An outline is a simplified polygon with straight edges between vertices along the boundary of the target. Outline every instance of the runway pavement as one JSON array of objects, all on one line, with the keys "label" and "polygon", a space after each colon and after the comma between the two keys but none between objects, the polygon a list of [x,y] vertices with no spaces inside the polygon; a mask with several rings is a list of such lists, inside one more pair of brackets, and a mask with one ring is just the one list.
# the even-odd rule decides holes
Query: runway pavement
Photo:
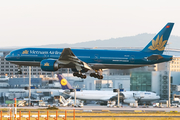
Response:
[{"label": "runway pavement", "polygon": [[[128,106],[121,107],[119,108],[115,107],[109,108],[106,106],[91,106],[87,105],[89,106],[85,106],[81,108],[77,107],[57,107],[60,109],[66,110],[70,110],[74,109],[76,110],[95,111],[104,111],[102,110],[111,111],[126,111],[139,112],[158,111],[171,112],[175,111],[176,112],[180,112],[180,108],[154,108],[151,106],[150,106],[147,108],[137,107],[139,108],[132,108]],[[18,107],[18,109],[45,109],[48,107],[41,107],[36,106],[32,107]],[[0,107],[1,108],[9,108],[7,107]]]},{"label": "runway pavement", "polygon": [[115,111],[130,111],[134,112],[133,111],[137,112],[140,111],[138,112],[144,111],[148,112],[149,111],[162,111],[166,112],[175,111],[180,112],[180,108],[154,108],[150,106],[149,108],[141,108],[137,107],[139,108],[124,107],[116,108],[117,107],[109,108],[106,106],[85,106],[81,108],[69,107],[59,107],[59,109],[64,109],[69,110],[73,109],[80,110],[85,110],[100,111],[104,110]]}]

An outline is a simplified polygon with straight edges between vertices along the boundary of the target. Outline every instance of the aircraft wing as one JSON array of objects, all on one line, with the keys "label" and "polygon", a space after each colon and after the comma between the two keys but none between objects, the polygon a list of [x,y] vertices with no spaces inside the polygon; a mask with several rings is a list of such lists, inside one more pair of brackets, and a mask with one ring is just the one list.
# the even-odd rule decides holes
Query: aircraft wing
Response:
[{"label": "aircraft wing", "polygon": [[85,68],[91,70],[92,68],[86,63],[77,58],[70,48],[64,48],[58,60],[62,63],[66,64],[71,63],[75,65],[73,66],[75,66],[77,70],[82,70],[82,68]]},{"label": "aircraft wing", "polygon": [[146,58],[149,60],[158,60],[164,58],[160,55],[152,55]]}]

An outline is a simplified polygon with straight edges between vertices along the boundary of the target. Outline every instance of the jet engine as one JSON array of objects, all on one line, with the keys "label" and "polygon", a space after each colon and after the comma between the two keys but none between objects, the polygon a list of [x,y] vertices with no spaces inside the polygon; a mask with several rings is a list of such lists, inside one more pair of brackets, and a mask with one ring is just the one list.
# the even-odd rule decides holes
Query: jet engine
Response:
[{"label": "jet engine", "polygon": [[129,99],[124,99],[124,103],[135,103],[135,99],[131,98],[127,98]]},{"label": "jet engine", "polygon": [[52,59],[44,59],[46,60],[42,60],[40,64],[42,70],[45,71],[57,71],[59,69],[59,65],[56,60]]}]

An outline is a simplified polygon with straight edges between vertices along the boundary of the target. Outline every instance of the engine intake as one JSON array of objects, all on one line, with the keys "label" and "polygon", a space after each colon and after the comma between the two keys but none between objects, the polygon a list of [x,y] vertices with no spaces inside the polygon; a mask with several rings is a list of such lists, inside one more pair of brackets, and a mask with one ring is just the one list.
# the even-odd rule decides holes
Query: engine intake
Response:
[{"label": "engine intake", "polygon": [[56,61],[57,60],[51,59],[44,59],[46,60],[42,60],[40,64],[42,70],[45,71],[57,71],[59,69],[58,64]]}]

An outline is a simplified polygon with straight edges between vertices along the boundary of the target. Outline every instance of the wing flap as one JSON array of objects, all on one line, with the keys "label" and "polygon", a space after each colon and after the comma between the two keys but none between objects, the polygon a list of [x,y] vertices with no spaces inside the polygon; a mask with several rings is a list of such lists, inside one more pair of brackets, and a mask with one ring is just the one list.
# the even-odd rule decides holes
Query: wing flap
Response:
[{"label": "wing flap", "polygon": [[85,68],[91,70],[93,69],[86,63],[77,58],[77,56],[75,56],[75,55],[70,48],[64,48],[58,60],[60,64],[61,63],[66,63],[66,64],[70,63],[74,64],[77,70],[82,70],[82,68]]}]

